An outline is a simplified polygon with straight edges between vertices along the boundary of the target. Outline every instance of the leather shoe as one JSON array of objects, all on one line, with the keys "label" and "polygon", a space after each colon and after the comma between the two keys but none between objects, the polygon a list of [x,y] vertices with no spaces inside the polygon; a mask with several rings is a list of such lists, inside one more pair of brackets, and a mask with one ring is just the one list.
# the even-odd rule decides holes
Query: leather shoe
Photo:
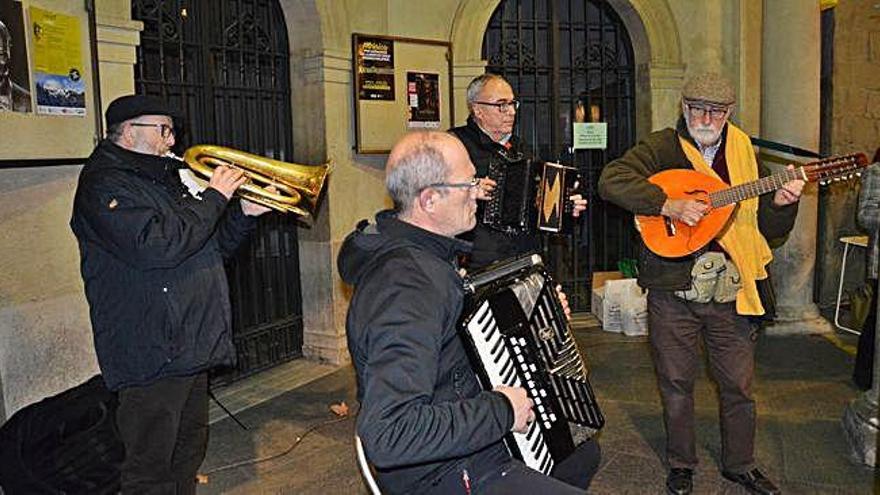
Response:
[{"label": "leather shoe", "polygon": [[671,495],[688,495],[692,493],[693,485],[692,479],[694,470],[686,468],[672,468],[669,472],[666,482],[667,493]]},{"label": "leather shoe", "polygon": [[770,480],[758,469],[755,468],[745,473],[739,474],[723,471],[722,476],[729,480],[739,484],[746,488],[750,493],[764,495],[774,495],[782,493],[778,487]]}]

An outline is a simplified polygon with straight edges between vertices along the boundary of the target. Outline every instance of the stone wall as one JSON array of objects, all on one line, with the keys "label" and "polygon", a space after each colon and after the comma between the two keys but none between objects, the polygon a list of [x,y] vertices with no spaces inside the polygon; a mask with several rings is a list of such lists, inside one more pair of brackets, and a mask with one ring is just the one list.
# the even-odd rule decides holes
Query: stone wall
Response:
[{"label": "stone wall", "polygon": [[[880,1],[843,1],[834,10],[833,84],[831,154],[844,154],[863,151],[871,158],[880,145]],[[859,184],[856,180],[832,185],[823,191],[821,207],[822,218],[820,238],[824,240],[819,249],[824,255],[819,258],[817,270],[822,272],[819,290],[819,305],[828,308],[833,307],[836,299],[843,247],[838,239],[842,236],[862,233],[855,220]],[[849,255],[846,282],[847,287],[858,285],[864,280],[864,249],[854,248],[855,252]]]}]

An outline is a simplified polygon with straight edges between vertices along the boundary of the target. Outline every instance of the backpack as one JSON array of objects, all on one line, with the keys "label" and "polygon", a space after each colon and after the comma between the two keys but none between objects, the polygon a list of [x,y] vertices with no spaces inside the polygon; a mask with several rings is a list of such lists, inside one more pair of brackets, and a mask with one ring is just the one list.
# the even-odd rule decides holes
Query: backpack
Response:
[{"label": "backpack", "polygon": [[6,495],[29,494],[111,494],[119,492],[119,469],[124,457],[124,447],[118,434],[115,417],[117,406],[116,394],[108,390],[101,376],[97,375],[82,384],[19,410],[0,429],[0,486]]}]

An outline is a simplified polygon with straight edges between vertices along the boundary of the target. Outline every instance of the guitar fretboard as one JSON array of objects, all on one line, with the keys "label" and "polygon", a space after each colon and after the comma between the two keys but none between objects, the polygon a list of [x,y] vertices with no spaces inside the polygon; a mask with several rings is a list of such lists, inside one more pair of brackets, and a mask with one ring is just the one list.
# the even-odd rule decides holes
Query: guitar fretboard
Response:
[{"label": "guitar fretboard", "polygon": [[867,158],[861,153],[828,158],[815,162],[809,163],[791,170],[787,169],[775,174],[753,181],[710,193],[709,199],[714,207],[721,207],[738,202],[780,189],[787,182],[798,179],[810,182],[817,181],[821,183],[826,183],[830,180],[839,178],[848,174],[851,176],[860,169],[868,165]]},{"label": "guitar fretboard", "polygon": [[734,186],[724,190],[714,192],[709,195],[711,203],[714,207],[720,207],[735,203],[771,192],[781,188],[786,183],[793,180],[805,178],[801,175],[800,169],[786,170],[785,171],[762,178],[758,180]]}]

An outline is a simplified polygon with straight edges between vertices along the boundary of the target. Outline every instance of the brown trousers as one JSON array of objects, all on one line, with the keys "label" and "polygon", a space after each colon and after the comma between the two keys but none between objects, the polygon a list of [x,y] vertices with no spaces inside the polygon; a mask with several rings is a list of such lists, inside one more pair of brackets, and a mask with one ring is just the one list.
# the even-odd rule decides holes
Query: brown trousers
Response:
[{"label": "brown trousers", "polygon": [[679,298],[670,291],[650,290],[648,296],[649,331],[658,383],[664,409],[664,418],[667,435],[667,461],[670,468],[694,468],[697,464],[694,424],[694,403],[693,394],[695,378],[700,367],[699,336],[702,336],[712,376],[717,383],[719,391],[722,447],[722,468],[733,473],[743,473],[754,468],[755,404],[751,394],[756,330],[747,318],[735,313],[735,303],[701,303],[689,302]]}]

